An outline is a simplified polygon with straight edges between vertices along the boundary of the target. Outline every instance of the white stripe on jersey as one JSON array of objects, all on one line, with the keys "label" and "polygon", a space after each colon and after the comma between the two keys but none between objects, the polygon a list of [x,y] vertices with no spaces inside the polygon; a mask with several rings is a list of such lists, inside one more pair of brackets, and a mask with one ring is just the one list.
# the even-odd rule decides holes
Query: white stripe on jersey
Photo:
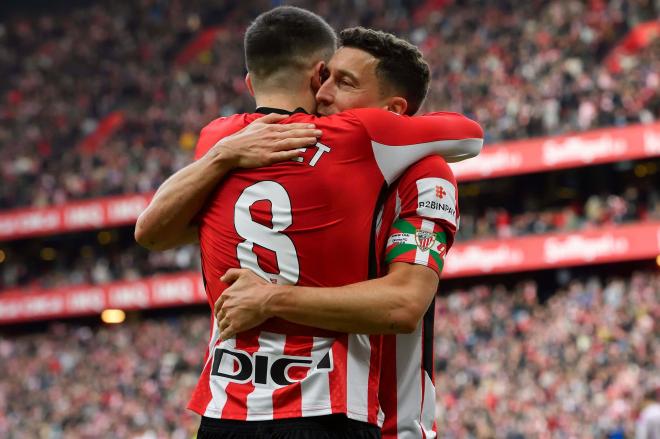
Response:
[{"label": "white stripe on jersey", "polygon": [[368,335],[360,334],[348,334],[347,377],[347,410],[353,415],[364,414],[364,416],[350,416],[353,418],[364,422],[368,422],[369,405],[368,402],[369,378],[371,351],[370,339]]},{"label": "white stripe on jersey", "polygon": [[[448,180],[441,178],[423,178],[416,181],[417,191],[417,215],[429,219],[437,219],[446,221],[457,228],[457,212],[456,189],[454,185]],[[437,191],[441,191],[440,195]]]},{"label": "white stripe on jersey", "polygon": [[[330,394],[329,373],[316,373],[313,377],[309,377],[301,381],[302,405],[302,417],[313,416],[318,416],[332,413]],[[330,338],[326,338],[314,337],[313,342],[312,357],[314,365],[318,365],[327,352],[330,350],[335,340]],[[319,411],[320,407],[326,409]],[[332,359],[332,351],[330,354]]]},{"label": "white stripe on jersey", "polygon": [[[389,247],[393,245],[408,244],[418,246],[415,235],[407,233],[393,233],[388,239],[386,247]],[[430,249],[440,254],[441,250],[441,246],[444,246],[444,244],[436,240],[430,248]]]},{"label": "white stripe on jersey", "polygon": [[433,431],[433,426],[436,414],[435,388],[431,379],[426,371],[422,371],[424,382],[424,390],[421,420],[421,427],[423,430],[426,439],[434,439],[437,435],[435,431]]},{"label": "white stripe on jersey", "polygon": [[384,204],[380,209],[377,216],[376,223],[376,228],[375,233],[376,231],[376,236],[378,236],[380,232],[380,230],[382,226],[382,221],[384,210]]},{"label": "white stripe on jersey", "polygon": [[[273,419],[273,395],[274,387],[267,385],[255,385],[254,389],[247,397],[247,421],[258,420]],[[286,335],[262,331],[258,337],[259,348],[257,352],[266,353],[270,355],[280,356],[284,354],[284,348],[286,341]]]},{"label": "white stripe on jersey", "polygon": [[436,155],[440,154],[453,159],[460,159],[462,155],[468,157],[475,156],[464,152],[467,150],[480,150],[483,144],[483,139],[479,138],[467,138],[463,139],[438,141],[401,146],[391,146],[372,141],[372,147],[376,161],[387,184],[389,185],[393,182],[412,164],[429,155]]},{"label": "white stripe on jersey", "polygon": [[397,390],[397,423],[398,439],[422,439],[422,434],[419,421],[422,404],[421,373],[422,351],[422,327],[423,321],[420,321],[415,331],[410,334],[396,334],[396,360]]},{"label": "white stripe on jersey", "polygon": [[[418,245],[416,249],[415,260],[416,264],[424,265],[428,265],[428,261],[430,253],[429,250],[422,251]],[[421,230],[429,232],[433,232],[435,224],[431,221],[422,218]]]},{"label": "white stripe on jersey", "polygon": [[396,222],[399,218],[402,208],[401,200],[398,189],[397,190],[395,194],[395,209],[393,222]]},{"label": "white stripe on jersey", "polygon": [[[334,410],[342,410],[351,419],[368,422],[369,416],[369,380],[371,353],[370,337],[366,335],[355,336],[348,335],[349,342],[346,365],[336,364],[332,349],[337,340],[333,338],[307,337],[313,340],[311,357],[299,357],[284,355],[287,338],[286,334],[279,334],[261,331],[258,339],[259,349],[254,354],[248,355],[254,359],[257,354],[268,359],[268,365],[280,358],[290,358],[311,359],[308,372],[302,380],[297,381],[300,385],[301,395],[298,401],[303,416],[318,416],[332,414]],[[214,375],[213,370],[209,370],[209,382],[212,398],[205,411],[204,416],[220,418],[227,403],[228,396],[226,390],[227,386],[232,383],[252,386],[246,400],[247,411],[246,421],[272,420],[277,409],[273,404],[273,395],[275,391],[284,387],[273,382],[269,372],[267,384],[255,383],[255,369],[250,377],[241,382]],[[346,386],[347,403],[333,408],[330,390],[330,372],[337,370],[339,377]],[[223,356],[221,363],[214,368],[224,373],[233,373],[236,359],[231,356]],[[212,348],[209,361],[213,362],[214,351],[218,349],[236,350],[236,339],[224,340]],[[382,410],[378,411],[377,424],[382,427],[383,417]],[[319,364],[323,359],[331,361],[319,369]],[[291,365],[283,371],[286,377]],[[234,419],[231,413],[225,416],[229,419]],[[213,340],[217,340],[217,334],[213,334]],[[373,394],[377,389],[371,389]],[[328,353],[330,358],[325,358]]]},{"label": "white stripe on jersey", "polygon": [[[212,398],[206,408],[204,416],[217,418],[222,411],[227,400],[227,395],[225,390],[228,382],[221,382],[215,385],[209,376],[209,384]],[[220,332],[216,318],[214,315],[213,325],[214,331],[209,344],[209,357],[207,361],[213,364],[215,346],[220,338]],[[231,348],[235,347],[235,339],[234,338],[225,341],[226,347]]]}]

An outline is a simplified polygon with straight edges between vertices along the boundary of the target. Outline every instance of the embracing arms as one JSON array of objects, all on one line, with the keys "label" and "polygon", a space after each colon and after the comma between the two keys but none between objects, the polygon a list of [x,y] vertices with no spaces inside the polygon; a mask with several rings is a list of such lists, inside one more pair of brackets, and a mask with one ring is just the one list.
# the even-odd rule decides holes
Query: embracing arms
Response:
[{"label": "embracing arms", "polygon": [[446,162],[438,156],[426,158],[410,167],[401,179],[391,188],[383,209],[382,222],[377,235],[377,253],[382,259],[381,266],[386,267],[386,274],[379,278],[338,287],[313,287],[270,284],[249,270],[232,268],[220,279],[231,286],[223,291],[215,305],[215,312],[223,340],[256,326],[272,316],[300,324],[340,332],[388,334],[414,332],[436,293],[446,254],[452,243],[457,228],[459,212],[456,196],[456,182]]},{"label": "embracing arms", "polygon": [[312,125],[300,123],[292,124],[276,124],[289,116],[276,114],[269,114],[255,121],[234,135],[221,139],[202,157],[171,176],[161,185],[145,211],[138,218],[135,230],[135,238],[138,243],[149,250],[164,250],[197,241],[198,233],[194,220],[209,196],[230,170],[238,168],[253,168],[265,166],[297,157],[300,153],[299,148],[315,143],[321,132]]},{"label": "embracing arms", "polygon": [[277,317],[303,325],[341,332],[371,334],[409,333],[414,331],[432,301],[438,286],[438,275],[432,270],[423,266],[404,263],[396,263],[391,266],[388,274],[383,277],[340,287],[312,287],[277,285],[268,283],[247,269],[231,269],[223,276],[222,280],[233,285],[224,291],[216,303],[215,310],[223,339],[231,338],[237,333],[251,328],[272,317]]}]

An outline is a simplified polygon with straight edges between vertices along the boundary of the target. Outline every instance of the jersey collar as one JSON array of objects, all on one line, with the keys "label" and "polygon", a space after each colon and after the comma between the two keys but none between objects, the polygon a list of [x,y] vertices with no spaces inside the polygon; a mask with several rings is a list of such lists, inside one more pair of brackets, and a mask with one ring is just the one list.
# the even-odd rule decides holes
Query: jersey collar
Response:
[{"label": "jersey collar", "polygon": [[303,108],[299,107],[295,109],[292,111],[288,111],[283,109],[268,107],[260,107],[256,108],[255,113],[266,114],[273,113],[289,115],[296,113],[303,113],[308,114]]}]

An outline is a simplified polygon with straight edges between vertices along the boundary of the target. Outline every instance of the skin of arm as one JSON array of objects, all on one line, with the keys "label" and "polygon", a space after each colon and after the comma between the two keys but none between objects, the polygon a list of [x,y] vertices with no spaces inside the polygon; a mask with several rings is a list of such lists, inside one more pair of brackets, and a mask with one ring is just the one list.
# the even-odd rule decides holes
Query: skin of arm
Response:
[{"label": "skin of arm", "polygon": [[220,337],[226,339],[262,323],[269,318],[277,317],[296,323],[341,332],[367,334],[413,333],[429,306],[437,290],[439,279],[435,271],[424,266],[400,262],[391,264],[388,274],[380,278],[339,287],[307,287],[270,284],[250,271],[243,269],[229,269],[221,280],[232,285],[222,293],[215,305],[215,312],[221,332]]},{"label": "skin of arm", "polygon": [[[442,155],[445,160],[449,163],[456,163],[478,156],[482,150],[483,144],[483,131],[480,132],[475,126],[474,133],[475,139],[481,139],[481,142],[463,142],[460,146],[453,150],[449,148]],[[422,116],[441,117],[448,115],[448,114],[453,116],[460,117],[467,121],[470,120],[466,117],[457,113],[437,112],[429,112]],[[472,122],[477,126],[476,122]]]},{"label": "skin of arm", "polygon": [[298,149],[315,143],[321,132],[311,124],[276,124],[289,116],[276,114],[270,114],[258,119],[239,132],[216,143],[203,157],[180,170],[167,179],[159,188],[149,205],[137,219],[134,236],[137,242],[148,250],[158,251],[198,241],[198,232],[194,219],[205,203],[207,199],[228,172],[236,168],[256,168],[295,158],[300,154]]}]

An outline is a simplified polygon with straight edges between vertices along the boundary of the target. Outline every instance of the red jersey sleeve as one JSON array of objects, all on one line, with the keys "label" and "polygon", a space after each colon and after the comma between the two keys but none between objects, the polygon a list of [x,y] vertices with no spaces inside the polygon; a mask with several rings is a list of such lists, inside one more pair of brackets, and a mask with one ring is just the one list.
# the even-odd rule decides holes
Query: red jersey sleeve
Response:
[{"label": "red jersey sleeve", "polygon": [[444,263],[445,255],[452,244],[458,227],[459,215],[457,196],[457,184],[452,172],[446,162],[440,156],[430,156],[412,165],[394,186],[390,196],[394,198],[389,205],[395,210],[392,225],[389,231],[385,252],[385,263],[390,264],[396,262],[403,262],[428,266],[440,276]]},{"label": "red jersey sleeve", "polygon": [[446,112],[431,113],[421,116],[410,117],[379,109],[363,109],[354,109],[349,112],[359,120],[370,138],[375,159],[387,183],[392,184],[408,166],[429,155],[439,155],[449,162],[454,162],[473,157],[479,154],[483,145],[483,130],[476,122],[458,113]]},{"label": "red jersey sleeve", "polygon": [[212,141],[217,137],[213,135],[214,130],[214,126],[217,126],[223,122],[225,118],[219,118],[211,122],[202,129],[198,138],[194,154],[194,160],[196,161],[205,155],[208,151],[217,141]]},{"label": "red jersey sleeve", "polygon": [[222,117],[214,120],[204,127],[200,133],[195,150],[194,161],[198,160],[208,152],[217,142],[223,138],[231,135],[244,128],[246,124],[263,115],[257,114],[237,114],[229,117]]}]

